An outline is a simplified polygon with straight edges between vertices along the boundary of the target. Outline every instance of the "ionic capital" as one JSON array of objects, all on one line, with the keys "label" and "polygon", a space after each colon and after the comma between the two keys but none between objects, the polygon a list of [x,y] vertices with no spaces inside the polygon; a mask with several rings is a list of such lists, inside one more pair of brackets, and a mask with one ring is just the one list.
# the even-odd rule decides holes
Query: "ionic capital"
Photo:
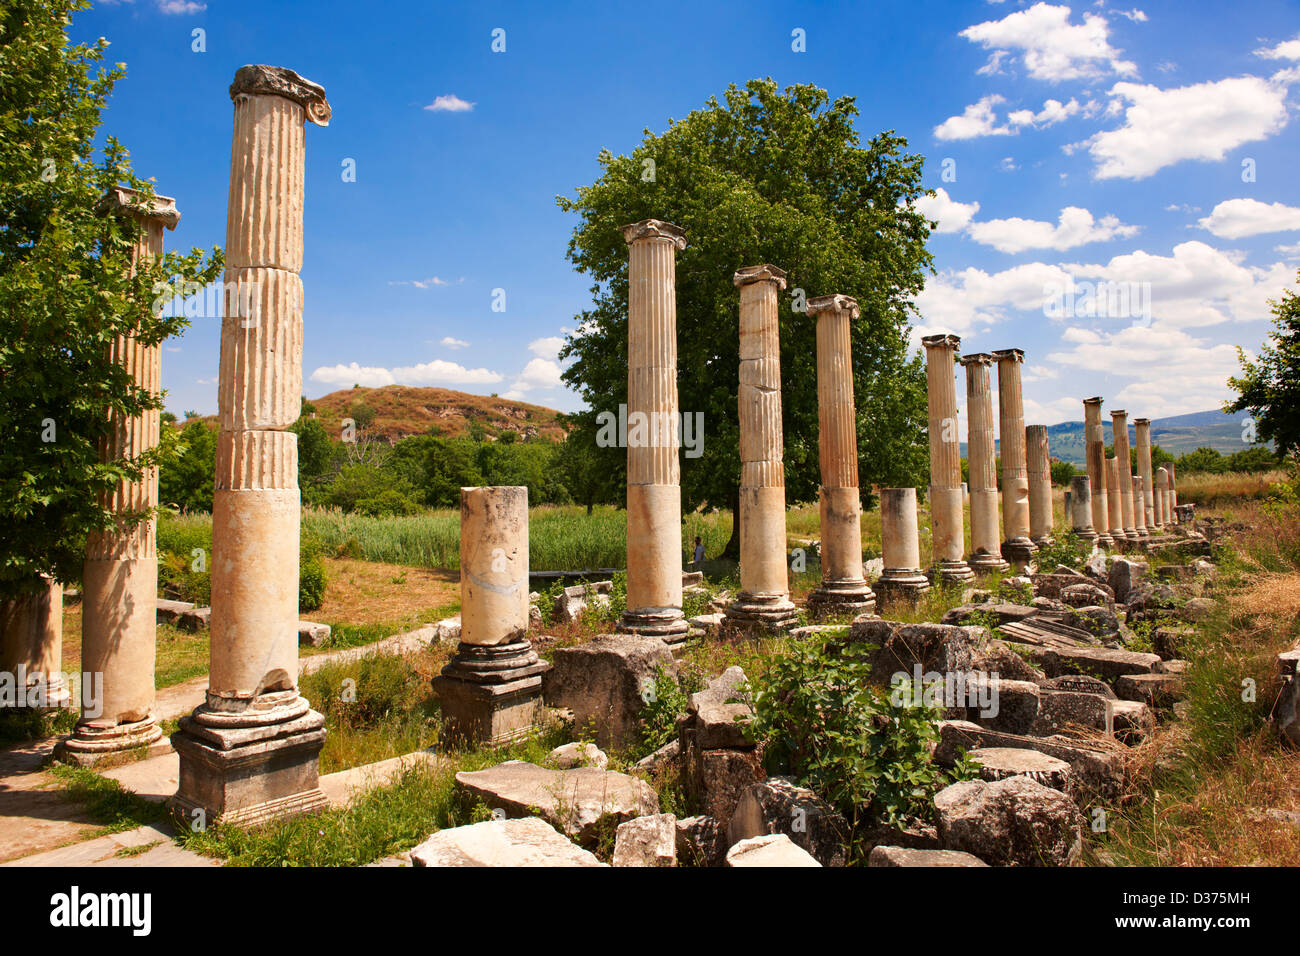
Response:
[{"label": "ionic capital", "polygon": [[626,243],[631,244],[636,241],[648,239],[660,239],[672,242],[679,252],[687,247],[686,235],[684,229],[671,223],[656,219],[648,219],[620,227]]},{"label": "ionic capital", "polygon": [[229,93],[232,100],[242,95],[276,95],[295,101],[303,107],[308,121],[320,126],[328,126],[332,112],[322,86],[304,78],[290,69],[266,65],[246,65],[238,69],[229,88]]},{"label": "ionic capital", "polygon": [[96,205],[96,213],[112,215],[128,215],[141,219],[155,219],[168,229],[174,230],[181,218],[173,198],[156,195],[146,205],[139,190],[123,186],[116,186],[109,189]]},{"label": "ionic capital", "polygon": [[784,290],[787,285],[787,275],[785,271],[771,264],[762,264],[754,266],[743,267],[735,272],[733,278],[733,283],[738,287],[761,281],[775,281],[779,290]]},{"label": "ionic capital", "polygon": [[842,294],[835,294],[807,299],[805,312],[810,315],[814,315],[824,312],[847,312],[850,320],[856,319],[860,314],[858,303],[853,297]]}]

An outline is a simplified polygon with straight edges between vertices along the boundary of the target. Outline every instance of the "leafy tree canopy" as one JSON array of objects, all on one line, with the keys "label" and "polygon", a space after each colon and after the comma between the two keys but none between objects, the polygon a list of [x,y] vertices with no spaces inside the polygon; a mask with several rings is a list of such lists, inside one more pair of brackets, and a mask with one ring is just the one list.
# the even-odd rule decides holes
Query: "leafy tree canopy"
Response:
[{"label": "leafy tree canopy", "polygon": [[1280,299],[1271,301],[1273,317],[1269,341],[1263,344],[1257,361],[1251,361],[1239,346],[1238,355],[1243,374],[1228,379],[1229,384],[1238,394],[1236,400],[1226,404],[1224,410],[1231,413],[1249,412],[1255,420],[1257,436],[1261,442],[1272,441],[1278,452],[1284,455],[1300,453],[1300,296],[1287,288]]}]

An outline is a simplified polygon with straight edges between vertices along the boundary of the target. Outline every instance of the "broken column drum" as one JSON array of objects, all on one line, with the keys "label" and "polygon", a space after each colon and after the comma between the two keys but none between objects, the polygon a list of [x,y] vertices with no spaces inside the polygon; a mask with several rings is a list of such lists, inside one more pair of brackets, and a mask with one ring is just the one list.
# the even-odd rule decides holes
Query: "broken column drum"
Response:
[{"label": "broken column drum", "polygon": [[890,488],[881,490],[882,544],[883,570],[874,587],[881,601],[905,600],[914,601],[930,588],[929,580],[921,568],[919,543],[916,488]]},{"label": "broken column drum", "polygon": [[1072,531],[1084,541],[1097,542],[1098,534],[1093,524],[1093,504],[1090,478],[1086,475],[1077,475],[1071,478],[1070,501],[1070,516]]},{"label": "broken column drum", "polygon": [[1029,505],[1030,537],[1036,546],[1041,547],[1051,543],[1054,524],[1051,475],[1047,428],[1043,425],[1031,425],[1026,428],[1027,473],[1029,488]]}]

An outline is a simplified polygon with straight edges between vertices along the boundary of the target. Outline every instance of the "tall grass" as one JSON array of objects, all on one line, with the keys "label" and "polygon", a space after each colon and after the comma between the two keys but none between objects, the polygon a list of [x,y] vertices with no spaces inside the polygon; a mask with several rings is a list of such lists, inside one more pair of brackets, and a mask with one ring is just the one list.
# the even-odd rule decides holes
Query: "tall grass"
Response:
[{"label": "tall grass", "polygon": [[1235,472],[1218,474],[1203,472],[1175,475],[1176,491],[1179,504],[1194,504],[1202,508],[1238,503],[1244,500],[1265,498],[1272,487],[1287,476],[1281,470],[1257,473],[1241,473]]}]

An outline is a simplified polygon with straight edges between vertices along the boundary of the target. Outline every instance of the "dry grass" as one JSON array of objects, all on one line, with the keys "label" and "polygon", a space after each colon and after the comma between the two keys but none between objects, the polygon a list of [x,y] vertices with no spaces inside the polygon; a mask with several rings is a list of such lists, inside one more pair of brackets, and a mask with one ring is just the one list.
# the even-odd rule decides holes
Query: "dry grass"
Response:
[{"label": "dry grass", "polygon": [[313,400],[318,418],[327,430],[336,435],[341,432],[342,419],[349,416],[353,403],[360,401],[374,409],[377,414],[369,430],[375,436],[393,440],[426,433],[434,426],[447,438],[467,434],[471,422],[480,422],[490,436],[508,430],[553,441],[563,440],[564,431],[557,421],[555,411],[538,405],[440,388],[424,388],[395,385],[381,388],[360,388],[338,391]]},{"label": "dry grass", "polygon": [[1273,485],[1287,478],[1283,470],[1255,473],[1193,473],[1176,475],[1177,496],[1180,504],[1195,504],[1200,508],[1233,505],[1249,499],[1263,498]]},{"label": "dry grass", "polygon": [[454,571],[410,567],[343,558],[324,558],[329,579],[322,607],[309,615],[310,619],[325,623],[361,625],[374,624],[409,625],[413,627],[444,616],[459,604],[459,574]]}]

